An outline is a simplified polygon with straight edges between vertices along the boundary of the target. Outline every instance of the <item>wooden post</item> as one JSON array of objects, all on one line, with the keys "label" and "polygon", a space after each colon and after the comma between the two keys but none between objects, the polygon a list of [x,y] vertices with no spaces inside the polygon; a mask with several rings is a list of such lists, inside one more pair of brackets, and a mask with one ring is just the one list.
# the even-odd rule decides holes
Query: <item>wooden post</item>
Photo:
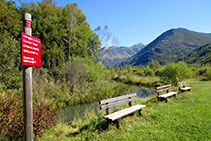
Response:
[{"label": "wooden post", "polygon": [[120,119],[117,119],[116,121],[116,125],[117,129],[120,129]]},{"label": "wooden post", "polygon": [[169,89],[167,89],[167,93],[169,93]]},{"label": "wooden post", "polygon": [[106,108],[106,115],[110,114],[109,113],[109,108]]},{"label": "wooden post", "polygon": [[[33,96],[32,89],[32,67],[30,66],[24,66],[23,71],[23,98],[24,122],[24,140],[27,141],[33,141],[33,113],[32,94]],[[24,13],[23,16],[23,22],[24,26],[23,28],[23,32],[29,35],[32,35],[31,24],[31,14],[27,13]]]},{"label": "wooden post", "polygon": [[[132,106],[132,102],[131,101],[128,103],[130,108]],[[129,97],[129,101],[131,98],[132,97]]]},{"label": "wooden post", "polygon": [[138,111],[139,115],[141,116],[142,109],[141,109],[139,110]]},{"label": "wooden post", "polygon": [[132,106],[132,102],[131,101],[128,103],[130,108]]}]

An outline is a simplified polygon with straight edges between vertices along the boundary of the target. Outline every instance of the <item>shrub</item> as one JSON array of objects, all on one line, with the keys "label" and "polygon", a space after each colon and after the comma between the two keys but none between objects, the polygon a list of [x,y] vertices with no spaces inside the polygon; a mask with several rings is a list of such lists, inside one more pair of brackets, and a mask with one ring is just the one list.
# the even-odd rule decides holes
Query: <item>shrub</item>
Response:
[{"label": "shrub", "polygon": [[115,74],[112,74],[112,80],[117,80],[119,76],[117,73],[113,73]]},{"label": "shrub", "polygon": [[145,67],[143,66],[139,67],[135,67],[137,68],[134,70],[134,72],[136,75],[144,76],[145,74]]},{"label": "shrub", "polygon": [[[23,135],[24,130],[23,121],[23,100],[20,94],[8,94],[4,96],[0,95],[0,134],[2,133],[6,135],[10,140],[17,140],[17,139],[22,137]],[[35,136],[39,135],[43,135],[41,133],[43,129],[47,129],[51,127],[53,124],[57,114],[57,110],[52,110],[51,106],[43,104],[39,106],[41,107],[34,107],[33,112],[33,124],[34,128],[33,128]]]},{"label": "shrub", "polygon": [[133,75],[128,75],[127,78],[128,79],[127,82],[129,84],[139,85],[141,82],[141,81],[140,77]]},{"label": "shrub", "polygon": [[82,58],[78,57],[76,58],[72,58],[72,60],[63,64],[62,66],[56,69],[54,69],[53,73],[56,78],[61,81],[64,81],[69,84],[71,88],[71,92],[74,93],[76,89],[79,89],[83,87],[83,84],[87,82],[92,83],[98,83],[101,78],[105,78],[103,75],[103,68],[104,68],[101,62],[97,63],[95,61],[93,58]]},{"label": "shrub", "polygon": [[161,79],[162,81],[173,84],[173,85],[177,85],[179,81],[183,81],[185,79],[192,77],[192,71],[185,62],[181,62],[177,63],[171,63],[165,66],[161,73],[160,72]]},{"label": "shrub", "polygon": [[144,71],[146,77],[147,76],[153,76],[154,74],[153,68],[152,70],[149,66],[147,66]]},{"label": "shrub", "polygon": [[156,61],[152,60],[149,65],[150,68],[155,71],[156,70],[160,68],[160,64]]},{"label": "shrub", "polygon": [[118,80],[124,83],[127,83],[127,76],[125,75],[120,75]]},{"label": "shrub", "polygon": [[211,68],[206,68],[206,73],[204,73],[204,77],[208,80],[211,80]]},{"label": "shrub", "polygon": [[19,42],[12,38],[13,37],[7,36],[8,37],[4,36],[6,37],[0,39],[0,83],[3,84],[3,88],[6,89],[13,89],[20,88],[21,84],[21,72],[19,71],[20,61],[20,46]]}]

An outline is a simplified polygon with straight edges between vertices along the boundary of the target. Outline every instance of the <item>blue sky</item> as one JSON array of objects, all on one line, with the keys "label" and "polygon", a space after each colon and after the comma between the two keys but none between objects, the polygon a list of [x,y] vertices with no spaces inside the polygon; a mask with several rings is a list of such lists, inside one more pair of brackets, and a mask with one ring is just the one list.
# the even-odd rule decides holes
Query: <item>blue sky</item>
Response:
[{"label": "blue sky", "polygon": [[[64,6],[68,3],[78,2],[78,7],[86,14],[87,20],[93,30],[99,25],[103,27],[103,26],[107,25],[109,28],[113,36],[117,38],[119,42],[119,46],[131,46],[138,43],[148,44],[163,32],[172,28],[178,28],[180,27],[199,32],[211,33],[211,0],[54,0],[57,4],[57,6]],[[36,2],[40,2],[42,0],[31,0]],[[29,2],[30,0],[21,0],[24,2]],[[15,0],[18,5],[20,0]]]}]

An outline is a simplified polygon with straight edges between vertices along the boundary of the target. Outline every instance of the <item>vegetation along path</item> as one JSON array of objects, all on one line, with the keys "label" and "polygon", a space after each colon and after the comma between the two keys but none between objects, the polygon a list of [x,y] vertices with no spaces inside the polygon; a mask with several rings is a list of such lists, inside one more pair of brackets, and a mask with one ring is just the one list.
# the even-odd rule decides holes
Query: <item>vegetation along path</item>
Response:
[{"label": "vegetation along path", "polygon": [[[141,99],[136,102],[139,103],[146,104],[147,106],[143,111],[143,116],[141,117],[136,114],[128,117],[121,120],[122,128],[118,129],[113,125],[108,129],[101,129],[100,123],[101,124],[105,122],[102,119],[99,123],[93,122],[89,122],[97,125],[90,125],[86,129],[82,130],[77,134],[71,134],[69,130],[65,130],[71,127],[66,126],[66,127],[62,129],[57,127],[48,131],[49,135],[51,131],[57,132],[62,134],[50,136],[55,139],[74,140],[139,140],[210,140],[211,138],[211,86],[211,82],[189,81],[189,85],[193,88],[191,92],[182,93],[178,94],[177,98],[170,98],[169,103],[161,102],[158,103],[156,97],[151,97],[147,100]],[[48,133],[39,139],[42,140],[49,139]]]}]

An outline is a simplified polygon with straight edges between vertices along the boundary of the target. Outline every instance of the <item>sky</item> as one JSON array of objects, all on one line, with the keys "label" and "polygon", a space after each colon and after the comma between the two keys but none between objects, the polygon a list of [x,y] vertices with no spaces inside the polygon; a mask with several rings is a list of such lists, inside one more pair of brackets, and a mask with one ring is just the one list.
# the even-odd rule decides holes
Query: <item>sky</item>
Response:
[{"label": "sky", "polygon": [[[90,25],[93,30],[99,26],[103,27],[107,25],[113,37],[118,38],[118,46],[131,46],[135,44],[142,43],[146,45],[152,41],[161,34],[166,31],[173,28],[185,28],[194,31],[207,33],[211,33],[211,0],[54,0],[57,6],[64,6],[68,3],[76,2],[87,18],[87,21]],[[36,3],[42,1],[40,0],[30,0]],[[31,1],[29,0],[21,0],[27,3]],[[19,0],[15,0],[18,6],[19,4]]]}]

